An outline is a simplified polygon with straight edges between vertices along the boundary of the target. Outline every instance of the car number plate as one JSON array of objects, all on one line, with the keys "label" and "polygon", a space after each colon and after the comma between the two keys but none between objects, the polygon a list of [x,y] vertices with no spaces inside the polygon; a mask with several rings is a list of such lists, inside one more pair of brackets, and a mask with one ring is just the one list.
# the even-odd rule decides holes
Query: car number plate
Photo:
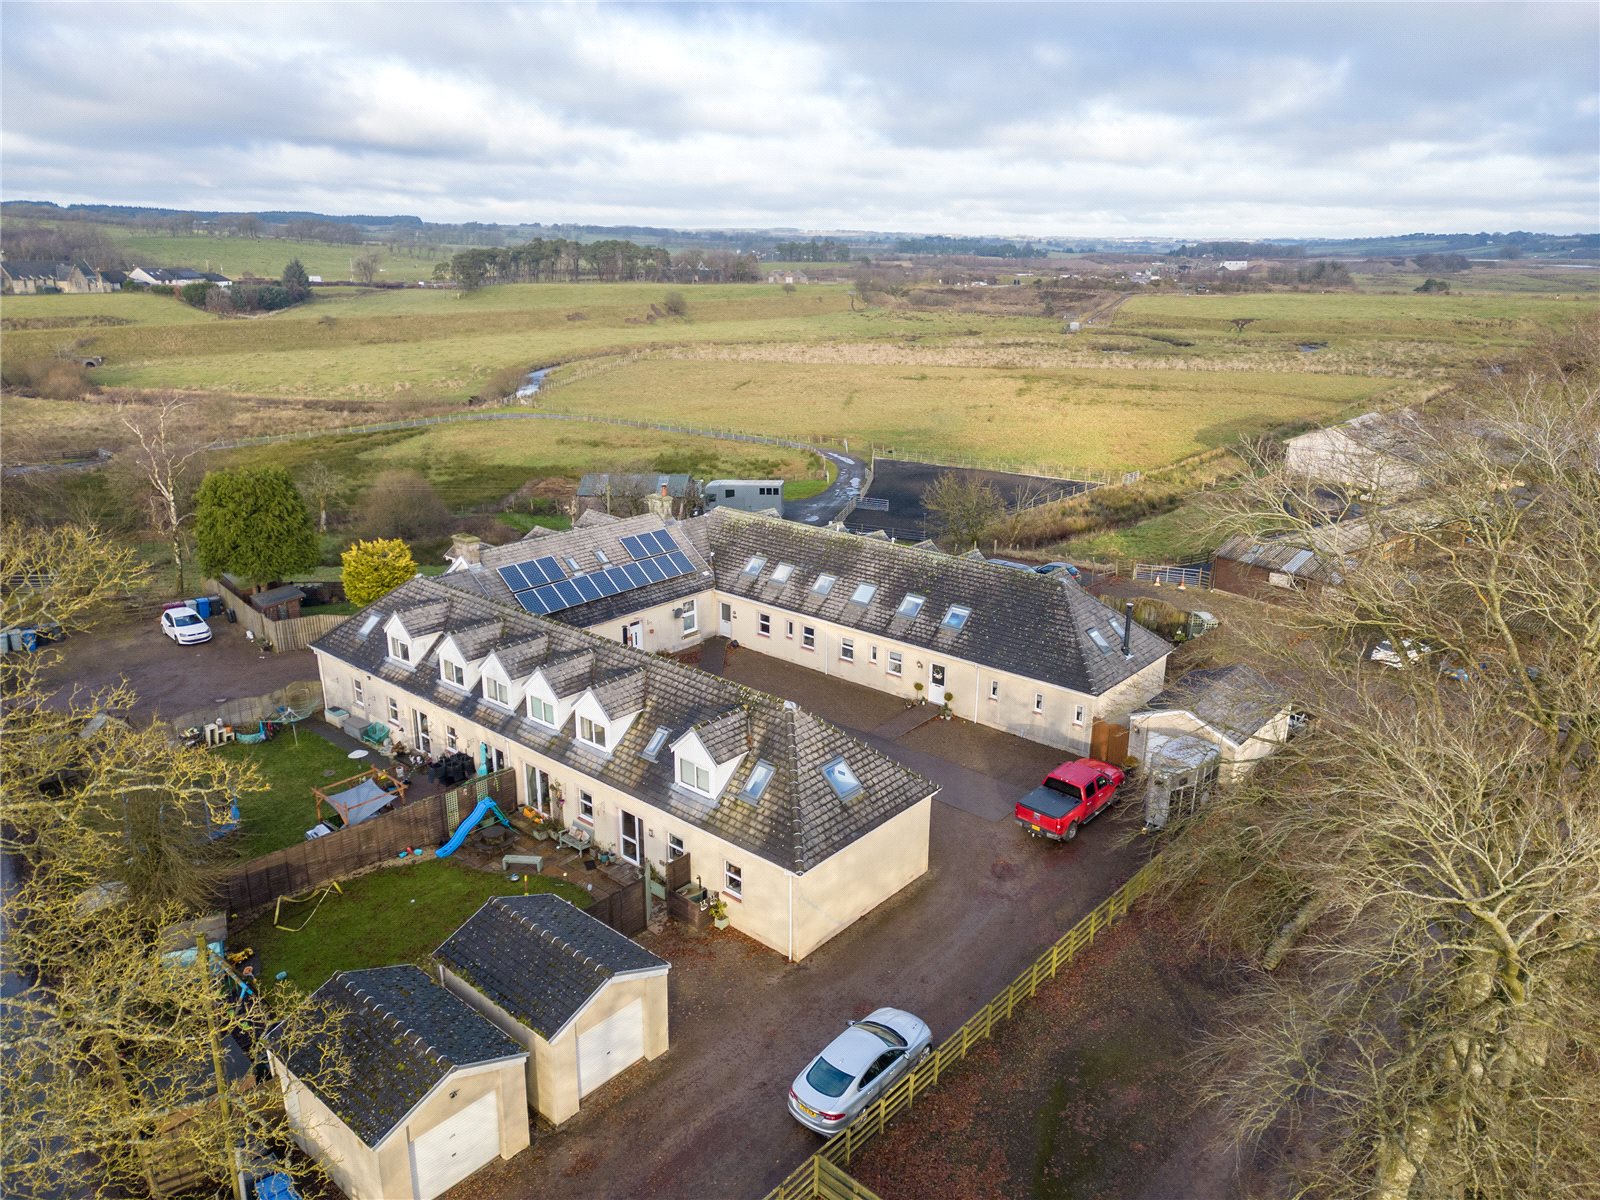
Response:
[{"label": "car number plate", "polygon": [[1042,832],[1041,826],[1037,824],[1032,824],[1031,829],[1035,832]]},{"label": "car number plate", "polygon": [[796,1103],[800,1110],[805,1114],[812,1117],[818,1117],[818,1111],[798,1100],[797,1098]]}]

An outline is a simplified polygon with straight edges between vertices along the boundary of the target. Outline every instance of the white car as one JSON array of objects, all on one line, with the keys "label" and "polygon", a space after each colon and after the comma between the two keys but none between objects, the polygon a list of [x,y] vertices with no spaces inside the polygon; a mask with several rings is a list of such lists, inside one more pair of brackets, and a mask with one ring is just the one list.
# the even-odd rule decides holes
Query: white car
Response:
[{"label": "white car", "polygon": [[865,1019],[851,1023],[796,1077],[789,1091],[788,1107],[792,1116],[814,1131],[829,1136],[842,1128],[906,1072],[932,1052],[930,1028],[918,1017],[899,1009],[886,1007],[874,1011]]},{"label": "white car", "polygon": [[162,632],[179,645],[199,644],[211,640],[212,630],[204,619],[191,606],[183,605],[163,610],[160,621]]},{"label": "white car", "polygon": [[[1402,667],[1401,654],[1394,649],[1389,640],[1382,640],[1374,647],[1369,656],[1371,661],[1396,668]],[[1407,662],[1414,664],[1424,657],[1433,653],[1433,647],[1425,642],[1403,639],[1401,644]]]}]

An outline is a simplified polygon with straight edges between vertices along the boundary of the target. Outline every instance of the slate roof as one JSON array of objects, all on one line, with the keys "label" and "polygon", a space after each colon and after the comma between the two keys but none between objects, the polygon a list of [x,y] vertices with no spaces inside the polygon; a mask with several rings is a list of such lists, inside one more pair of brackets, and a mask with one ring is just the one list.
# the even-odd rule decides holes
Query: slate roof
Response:
[{"label": "slate roof", "polygon": [[647,680],[645,671],[641,668],[624,670],[593,684],[594,695],[608,716],[615,718],[640,711],[645,700]]},{"label": "slate roof", "polygon": [[[675,527],[703,525],[715,568],[717,590],[889,638],[1095,696],[1171,653],[1169,643],[1134,623],[1130,659],[1121,656],[1121,617],[1073,582],[872,539],[720,509]],[[926,597],[918,614],[909,621],[896,613],[908,592]],[[970,607],[971,615],[958,632],[942,625],[951,606]],[[825,573],[838,579],[825,597],[812,590],[818,576]],[[773,587],[772,574],[785,562],[795,567],[784,586]],[[864,606],[851,600],[862,583],[876,585],[876,592]],[[755,576],[744,571],[754,555],[767,560]]]},{"label": "slate roof", "polygon": [[748,722],[743,711],[735,709],[705,721],[694,727],[695,734],[716,763],[723,765],[749,750]]},{"label": "slate roof", "polygon": [[560,897],[545,895],[491,898],[436,950],[436,958],[525,1025],[549,1041],[616,975],[667,968],[666,962]]},{"label": "slate roof", "polygon": [[1140,711],[1186,710],[1221,733],[1236,745],[1244,745],[1288,706],[1282,692],[1257,670],[1244,663],[1225,667],[1191,670],[1176,683],[1148,701]]},{"label": "slate roof", "polygon": [[8,260],[1,262],[7,275],[14,279],[48,280],[52,282],[64,281],[69,277],[72,267],[71,263],[43,260]]},{"label": "slate roof", "polygon": [[[782,867],[801,874],[937,790],[936,785],[845,732],[773,697],[699,670],[542,617],[511,610],[471,592],[451,589],[442,578],[416,577],[342,623],[314,644],[314,649],[438,707],[461,714],[511,740]],[[360,631],[375,613],[380,627],[390,614],[441,602],[448,604],[450,628],[499,619],[506,645],[520,645],[544,635],[552,673],[565,682],[557,691],[567,697],[618,674],[643,670],[644,709],[607,756],[576,742],[573,718],[557,731],[485,701],[479,693],[463,693],[440,679],[437,642],[412,665],[388,659],[384,639]],[[773,764],[775,775],[756,804],[738,798],[750,770],[743,763],[716,803],[677,784],[674,757],[663,753],[653,763],[641,754],[658,725],[677,734],[737,707],[748,719],[751,769],[758,758]],[[822,766],[842,755],[862,784],[861,791],[842,801],[823,777]]]},{"label": "slate roof", "polygon": [[[403,965],[337,973],[312,995],[313,1007],[319,1003],[336,1016],[336,1045],[328,1048],[337,1070],[325,1064],[321,1043],[308,1038],[290,1050],[284,1065],[322,1100],[368,1147],[376,1147],[432,1089],[458,1068],[526,1055],[526,1051],[463,1001],[434,982],[417,966]],[[269,1036],[272,1041],[283,1043],[281,1024]]]},{"label": "slate roof", "polygon": [[576,494],[580,497],[601,497],[606,495],[609,487],[613,492],[623,489],[640,496],[659,495],[661,487],[666,486],[670,497],[679,499],[688,491],[691,480],[688,474],[669,474],[591,473],[581,477]]},{"label": "slate roof", "polygon": [[[599,523],[582,523],[571,530],[541,538],[535,543],[515,542],[483,550],[479,567],[439,577],[450,587],[473,592],[516,608],[512,594],[496,572],[499,567],[553,555],[570,572],[566,559],[573,558],[583,573],[632,562],[634,557],[622,546],[621,537],[665,528],[678,542],[694,568],[691,573],[565,609],[555,616],[562,623],[586,628],[704,592],[710,588],[710,568],[701,555],[679,535],[682,523],[665,523],[653,513],[635,517]],[[605,561],[597,557],[596,551],[604,553]]]},{"label": "slate roof", "polygon": [[[587,529],[602,526],[616,524],[624,519],[597,509],[586,509],[577,516],[572,524],[574,529]],[[553,532],[536,526],[534,528],[545,534]],[[531,536],[533,531],[529,535],[525,535],[524,540]]]}]

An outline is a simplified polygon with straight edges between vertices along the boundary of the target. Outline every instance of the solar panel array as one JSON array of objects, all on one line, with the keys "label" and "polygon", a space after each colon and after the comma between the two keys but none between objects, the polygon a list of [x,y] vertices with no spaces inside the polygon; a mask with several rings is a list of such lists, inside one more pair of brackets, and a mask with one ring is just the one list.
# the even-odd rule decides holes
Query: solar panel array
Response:
[{"label": "solar panel array", "polygon": [[642,535],[622,537],[621,542],[635,562],[601,568],[587,574],[569,574],[555,556],[545,556],[518,564],[497,568],[500,576],[524,610],[545,615],[695,572],[694,566],[666,531],[653,531]]}]

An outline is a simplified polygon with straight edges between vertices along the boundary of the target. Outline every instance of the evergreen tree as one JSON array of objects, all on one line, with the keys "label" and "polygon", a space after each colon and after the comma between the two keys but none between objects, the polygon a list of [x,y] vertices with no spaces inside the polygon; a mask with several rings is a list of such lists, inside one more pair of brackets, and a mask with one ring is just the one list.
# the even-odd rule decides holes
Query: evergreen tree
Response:
[{"label": "evergreen tree", "polygon": [[211,472],[206,476],[196,496],[196,541],[201,568],[214,579],[225,572],[244,578],[255,584],[266,584],[315,565],[319,556],[319,543],[313,520],[290,476],[280,467]]}]

